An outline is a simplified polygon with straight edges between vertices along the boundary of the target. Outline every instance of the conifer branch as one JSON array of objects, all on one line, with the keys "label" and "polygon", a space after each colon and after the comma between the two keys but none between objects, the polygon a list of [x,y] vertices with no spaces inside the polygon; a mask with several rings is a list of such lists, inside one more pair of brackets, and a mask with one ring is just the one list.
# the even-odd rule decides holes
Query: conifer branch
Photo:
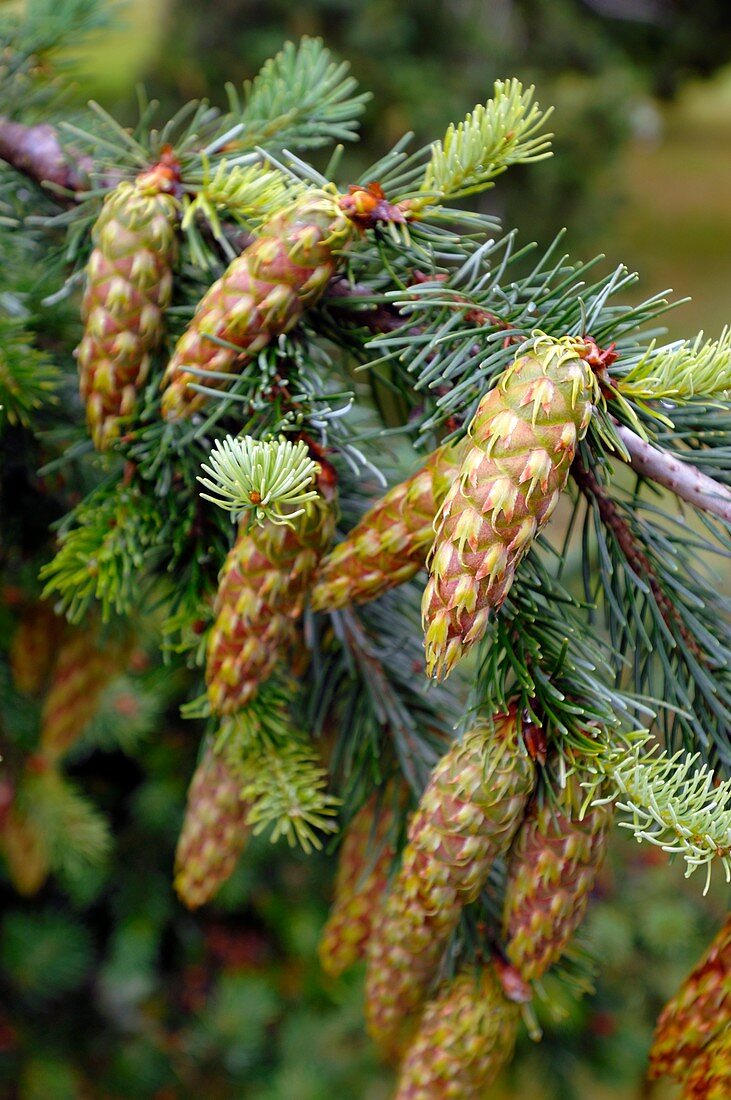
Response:
[{"label": "conifer branch", "polygon": [[724,869],[727,881],[731,882],[731,780],[719,784],[712,769],[700,761],[700,754],[676,753],[670,756],[655,744],[648,749],[649,736],[642,736],[631,746],[621,745],[609,747],[606,753],[594,758],[591,768],[610,779],[616,789],[614,794],[618,807],[631,815],[631,820],[620,825],[632,829],[638,842],[645,840],[672,854],[681,853],[687,864],[686,878],[701,866],[706,866],[705,894],[708,890],[713,864],[719,861]]},{"label": "conifer branch", "polygon": [[705,474],[692,464],[683,462],[673,455],[654,446],[624,425],[616,425],[616,432],[630,456],[630,466],[639,474],[669,489],[679,497],[699,508],[717,515],[727,523],[731,523],[731,490],[724,485]]}]

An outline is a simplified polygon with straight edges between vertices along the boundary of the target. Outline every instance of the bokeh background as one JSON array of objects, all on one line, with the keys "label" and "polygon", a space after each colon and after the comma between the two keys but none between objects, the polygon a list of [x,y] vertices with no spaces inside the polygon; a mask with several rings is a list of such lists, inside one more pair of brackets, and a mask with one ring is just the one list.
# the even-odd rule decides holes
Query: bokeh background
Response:
[{"label": "bokeh background", "polygon": [[[110,22],[75,59],[79,101],[92,97],[122,120],[134,120],[136,82],[161,101],[161,119],[195,96],[223,102],[225,81],[240,85],[288,38],[319,34],[372,93],[360,147],[347,151],[342,172],[361,167],[408,130],[428,141],[488,94],[495,78],[513,75],[536,85],[541,104],[554,103],[555,158],[505,176],[483,202],[528,239],[546,244],[564,227],[566,249],[583,258],[606,252],[606,264],[623,262],[640,273],[637,296],[668,287],[692,300],[667,315],[671,335],[716,334],[731,317],[731,7],[726,0],[452,0],[298,0],[210,0],[135,0],[110,7]],[[52,883],[31,904],[0,884],[0,1096],[22,1100],[226,1098],[253,1100],[386,1100],[392,1081],[363,1036],[360,973],[336,984],[322,979],[314,954],[331,887],[332,861],[326,853],[305,859],[256,841],[217,901],[200,917],[184,913],[170,889],[172,858],[198,739],[170,713],[149,735],[144,668],[110,701],[99,722],[118,727],[125,751],[101,749],[98,729],[77,749],[70,768],[114,820],[118,844],[109,866]],[[550,989],[554,1009],[561,1000],[561,1017],[539,1006],[545,1037],[539,1046],[524,1037],[515,1065],[492,1095],[503,1100],[629,1100],[672,1097],[674,1092],[642,1083],[653,1019],[715,930],[729,902],[720,880],[703,899],[701,882],[683,880],[681,867],[619,836],[582,938],[585,972],[599,958],[594,996],[570,997],[563,986]]]}]

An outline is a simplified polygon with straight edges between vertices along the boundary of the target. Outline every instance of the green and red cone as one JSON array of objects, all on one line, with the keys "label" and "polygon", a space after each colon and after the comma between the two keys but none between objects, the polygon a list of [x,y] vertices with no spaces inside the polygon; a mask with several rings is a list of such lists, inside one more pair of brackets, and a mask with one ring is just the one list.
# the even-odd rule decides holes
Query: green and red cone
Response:
[{"label": "green and red cone", "polygon": [[731,1025],[727,1022],[725,1029],[701,1051],[693,1063],[681,1089],[680,1100],[727,1100],[731,1095]]},{"label": "green and red cone", "polygon": [[139,392],[149,374],[153,354],[163,338],[165,312],[171,301],[177,246],[178,203],[171,193],[176,181],[176,169],[162,163],[139,175],[134,182],[122,182],[107,196],[92,232],[93,248],[86,268],[86,288],[82,303],[83,336],[77,351],[81,395],[86,404],[87,423],[96,447],[104,451],[119,436],[135,411]]},{"label": "green and red cone", "polygon": [[265,520],[260,524],[243,520],[235,543],[228,556],[221,572],[215,606],[215,621],[208,639],[206,673],[207,692],[211,710],[220,715],[234,714],[254,698],[260,686],[292,649],[298,649],[297,627],[319,557],[331,540],[335,522],[333,509],[321,493],[316,499],[308,502],[303,515],[297,517],[291,525]]},{"label": "green and red cone", "polygon": [[708,949],[662,1012],[658,1020],[650,1053],[648,1076],[652,1079],[667,1075],[681,1081],[696,1062],[700,1054],[720,1033],[731,1033],[731,915],[726,920]]},{"label": "green and red cone", "polygon": [[114,679],[124,672],[130,653],[129,639],[121,638],[113,641],[105,637],[97,623],[82,627],[67,626],[57,653],[42,711],[39,754],[49,761],[57,761],[75,744],[97,712],[103,695]]},{"label": "green and red cone", "polygon": [[558,776],[550,777],[556,781],[553,796],[546,792],[532,801],[509,853],[503,923],[506,957],[524,982],[536,981],[560,958],[583,917],[606,851],[608,834],[614,814],[612,804],[588,807],[582,818],[581,813],[587,794],[581,785],[582,774],[575,772],[567,778],[563,787],[558,786]]},{"label": "green and red cone", "polygon": [[232,874],[250,832],[246,824],[249,807],[241,798],[241,782],[222,756],[208,745],[190,783],[184,820],[176,851],[174,885],[181,900],[190,910],[209,902]]},{"label": "green and red cone", "polygon": [[382,797],[374,794],[355,816],[346,831],[339,856],[334,898],[318,949],[322,969],[331,977],[336,977],[363,958],[383,902],[395,853],[393,834],[396,824],[389,792]]},{"label": "green and red cone", "polygon": [[[178,342],[163,379],[162,416],[175,421],[192,415],[206,400],[204,395],[190,388],[189,383],[197,381],[220,389],[223,380],[212,375],[231,375],[278,336],[291,330],[324,293],[328,283],[342,261],[343,253],[355,238],[359,230],[382,220],[405,220],[397,207],[392,207],[372,188],[351,188],[351,195],[343,196],[328,190],[311,190],[266,222],[253,242],[229,266],[225,273],[204,295],[189,326]],[[207,379],[192,371],[210,373]]]},{"label": "green and red cone", "polygon": [[478,721],[459,743],[455,744],[436,766],[410,824],[401,869],[392,886],[369,945],[366,985],[366,1019],[370,1035],[387,1054],[400,1055],[436,972],[447,942],[458,922],[463,907],[476,899],[495,860],[505,854],[521,821],[535,782],[535,768],[522,740],[520,717],[515,707],[489,721]]},{"label": "green and red cone", "polygon": [[506,999],[492,966],[487,965],[478,972],[465,970],[449,981],[426,1006],[415,1036],[406,1053],[400,1069],[395,1100],[482,1100],[487,1089],[512,1056],[519,1019],[518,1007]]},{"label": "green and red cone", "polygon": [[312,607],[317,611],[338,609],[349,603],[361,603],[375,598],[394,587],[412,578],[424,565],[434,538],[434,518],[449,489],[465,450],[465,443],[444,445],[433,452],[419,471],[387,492],[365,515],[352,531],[322,560],[312,594]]},{"label": "green and red cone", "polygon": [[457,475],[435,521],[436,534],[429,561],[430,576],[424,594],[422,606],[428,675],[443,677],[484,634],[490,612],[500,607],[511,587],[518,564],[547,523],[563,491],[576,448],[588,429],[597,390],[596,378],[585,356],[594,355],[596,346],[581,339],[539,337],[532,350],[520,356],[482,400],[469,429],[470,442]]}]

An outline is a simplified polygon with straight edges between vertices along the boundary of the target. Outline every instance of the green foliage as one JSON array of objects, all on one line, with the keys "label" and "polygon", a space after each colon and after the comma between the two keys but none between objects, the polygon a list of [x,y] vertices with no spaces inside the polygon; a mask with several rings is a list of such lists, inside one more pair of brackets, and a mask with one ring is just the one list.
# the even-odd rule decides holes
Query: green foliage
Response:
[{"label": "green foliage", "polygon": [[720,783],[711,769],[700,761],[700,754],[690,755],[681,751],[670,755],[645,736],[633,741],[629,746],[611,745],[595,759],[595,767],[601,775],[609,777],[617,789],[615,795],[620,809],[631,815],[631,821],[621,824],[632,830],[638,842],[647,841],[674,855],[680,854],[686,863],[686,876],[690,875],[700,867],[706,867],[705,893],[708,891],[713,866],[717,861],[723,867],[727,882],[731,882],[731,779]]},{"label": "green foliage", "polygon": [[111,837],[107,820],[88,798],[84,797],[73,783],[54,771],[49,771],[26,777],[18,798],[18,805],[27,816],[42,840],[50,869],[73,880],[82,875],[87,867],[101,864],[105,861],[111,846]]},{"label": "green foliage", "polygon": [[57,998],[77,988],[88,974],[93,960],[93,948],[91,938],[87,930],[71,916],[50,910],[42,910],[30,914],[18,910],[7,912],[2,921],[2,936],[0,940],[0,962],[19,995],[37,1004]]},{"label": "green foliage", "polygon": [[416,205],[448,201],[476,193],[492,185],[492,181],[514,164],[525,164],[541,160],[550,155],[550,135],[539,133],[551,112],[542,112],[533,100],[533,88],[524,89],[519,80],[496,81],[493,98],[477,106],[457,125],[450,125],[443,140],[434,144],[421,189],[427,196],[415,199]]},{"label": "green foliage", "polygon": [[55,393],[60,377],[60,372],[50,361],[48,356],[33,346],[32,336],[25,331],[21,322],[3,316],[0,311],[0,431],[4,420],[11,424],[30,425],[35,412],[45,404],[57,401]]},{"label": "green foliage", "polygon": [[69,517],[59,535],[60,548],[55,557],[41,571],[40,577],[46,582],[45,597],[60,596],[59,609],[74,623],[80,622],[96,600],[100,603],[104,621],[108,621],[113,612],[119,615],[127,614],[139,604],[140,573],[159,556],[160,515],[152,500],[137,490],[121,482],[113,486],[103,485]]},{"label": "green foliage", "polygon": [[304,505],[318,497],[317,491],[309,488],[317,472],[317,463],[310,457],[306,444],[300,440],[296,444],[283,438],[278,441],[261,441],[246,436],[236,439],[230,437],[217,441],[209,459],[209,464],[202,467],[208,478],[198,478],[202,485],[216,495],[201,493],[201,497],[232,513],[233,518],[249,515],[261,524],[266,520],[279,525],[295,526],[292,521],[305,513]]},{"label": "green foliage", "polygon": [[245,82],[243,103],[232,85],[227,86],[231,122],[238,118],[242,119],[227,139],[235,137],[240,148],[252,148],[257,145],[289,147],[312,148],[338,141],[354,140],[357,136],[358,120],[370,95],[363,93],[355,94],[357,83],[349,74],[349,64],[335,62],[320,39],[303,38],[297,46],[290,42],[273,58],[266,62],[255,80]]}]

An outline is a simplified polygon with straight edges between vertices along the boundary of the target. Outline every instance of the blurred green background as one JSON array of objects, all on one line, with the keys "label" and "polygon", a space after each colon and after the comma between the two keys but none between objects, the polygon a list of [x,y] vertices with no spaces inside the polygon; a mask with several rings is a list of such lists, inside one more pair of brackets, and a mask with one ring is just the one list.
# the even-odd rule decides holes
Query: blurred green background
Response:
[{"label": "blurred green background", "polygon": [[[731,7],[726,0],[428,0],[412,5],[394,0],[354,3],[338,0],[193,3],[187,0],[134,0],[115,7],[115,23],[85,46],[77,67],[79,99],[95,98],[122,120],[134,120],[136,81],[161,100],[161,118],[194,96],[222,102],[225,81],[241,84],[288,38],[318,33],[373,94],[360,147],[347,152],[342,173],[355,172],[409,129],[428,141],[488,94],[494,78],[515,75],[536,85],[541,104],[555,103],[555,159],[505,177],[483,201],[526,238],[546,244],[565,225],[567,249],[584,258],[602,251],[642,273],[637,295],[668,287],[693,300],[668,316],[671,335],[716,334],[727,320],[731,264]],[[125,753],[78,750],[71,768],[114,819],[118,847],[106,872],[46,887],[39,901],[24,902],[0,885],[0,1095],[21,1100],[224,1098],[255,1100],[380,1100],[389,1096],[391,1073],[378,1064],[361,1026],[362,974],[336,984],[322,979],[314,951],[326,912],[333,865],[326,855],[305,859],[257,842],[214,906],[200,916],[184,913],[171,892],[171,868],[187,783],[194,766],[197,736],[170,716],[167,727]],[[618,837],[583,937],[589,955],[601,960],[596,996],[565,1001],[563,1019],[546,1018],[540,1047],[525,1038],[513,1068],[492,1095],[507,1100],[636,1100],[675,1093],[641,1083],[655,1015],[709,939],[727,906],[727,889],[718,881],[707,898],[661,855]]]}]

